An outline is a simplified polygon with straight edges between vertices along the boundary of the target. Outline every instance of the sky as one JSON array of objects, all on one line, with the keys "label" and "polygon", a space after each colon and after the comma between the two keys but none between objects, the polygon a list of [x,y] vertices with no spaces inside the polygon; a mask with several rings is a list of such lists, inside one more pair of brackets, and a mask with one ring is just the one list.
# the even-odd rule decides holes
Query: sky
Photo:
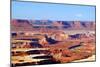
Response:
[{"label": "sky", "polygon": [[39,3],[33,2],[26,2],[16,1],[12,1],[12,10],[11,8],[12,12],[12,19],[25,19],[40,20],[54,20],[58,21],[56,20],[69,21],[77,21],[75,20],[82,21],[95,21],[95,7],[93,6],[88,6],[84,5],[86,6],[81,5],[77,5],[65,4],[61,4],[45,3],[41,3],[37,2]]}]

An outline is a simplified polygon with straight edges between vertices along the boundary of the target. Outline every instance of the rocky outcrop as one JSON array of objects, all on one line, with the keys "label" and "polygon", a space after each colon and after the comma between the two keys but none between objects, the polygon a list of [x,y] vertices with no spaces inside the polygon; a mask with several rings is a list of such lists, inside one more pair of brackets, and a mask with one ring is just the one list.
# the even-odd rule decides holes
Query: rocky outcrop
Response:
[{"label": "rocky outcrop", "polygon": [[33,30],[34,32],[35,29],[43,27],[44,28],[45,27],[50,29],[54,28],[55,29],[59,29],[72,30],[95,30],[95,25],[96,25],[94,21],[58,21],[44,20],[26,20],[18,19],[15,19],[11,20],[11,30],[14,31],[32,31]]}]

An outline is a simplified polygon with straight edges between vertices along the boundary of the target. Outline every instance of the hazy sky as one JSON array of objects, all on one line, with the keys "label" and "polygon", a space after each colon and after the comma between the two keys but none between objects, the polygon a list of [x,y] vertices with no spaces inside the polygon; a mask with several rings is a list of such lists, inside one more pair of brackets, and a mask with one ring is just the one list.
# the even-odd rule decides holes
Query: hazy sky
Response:
[{"label": "hazy sky", "polygon": [[95,7],[93,6],[85,6],[75,5],[71,5],[65,4],[67,5],[63,4],[57,4],[43,3],[29,2],[23,2],[13,1],[12,4],[12,18],[15,19],[32,19],[37,20],[35,19],[42,20],[47,20],[45,19],[54,20],[60,20],[71,21],[75,20],[86,21],[95,21]]}]

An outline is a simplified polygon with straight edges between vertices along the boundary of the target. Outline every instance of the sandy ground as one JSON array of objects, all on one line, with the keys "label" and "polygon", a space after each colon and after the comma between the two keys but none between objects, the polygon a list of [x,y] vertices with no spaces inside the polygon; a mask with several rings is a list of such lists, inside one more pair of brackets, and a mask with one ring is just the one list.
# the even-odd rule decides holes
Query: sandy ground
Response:
[{"label": "sandy ground", "polygon": [[92,56],[86,59],[79,60],[71,61],[74,62],[80,62],[91,61],[95,61],[96,60],[95,57],[97,56],[93,55]]}]

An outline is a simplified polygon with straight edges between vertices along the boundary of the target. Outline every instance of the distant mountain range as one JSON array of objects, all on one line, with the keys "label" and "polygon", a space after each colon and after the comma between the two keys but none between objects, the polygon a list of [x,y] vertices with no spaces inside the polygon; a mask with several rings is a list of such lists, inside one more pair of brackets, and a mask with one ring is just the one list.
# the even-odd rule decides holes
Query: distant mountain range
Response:
[{"label": "distant mountain range", "polygon": [[36,29],[37,28],[45,27],[48,28],[55,28],[53,29],[58,28],[59,28],[67,30],[95,30],[95,25],[96,25],[94,21],[58,21],[44,20],[26,20],[18,19],[14,19],[12,20],[11,21],[11,30],[14,31],[25,31],[23,30],[28,31],[32,31]]}]

